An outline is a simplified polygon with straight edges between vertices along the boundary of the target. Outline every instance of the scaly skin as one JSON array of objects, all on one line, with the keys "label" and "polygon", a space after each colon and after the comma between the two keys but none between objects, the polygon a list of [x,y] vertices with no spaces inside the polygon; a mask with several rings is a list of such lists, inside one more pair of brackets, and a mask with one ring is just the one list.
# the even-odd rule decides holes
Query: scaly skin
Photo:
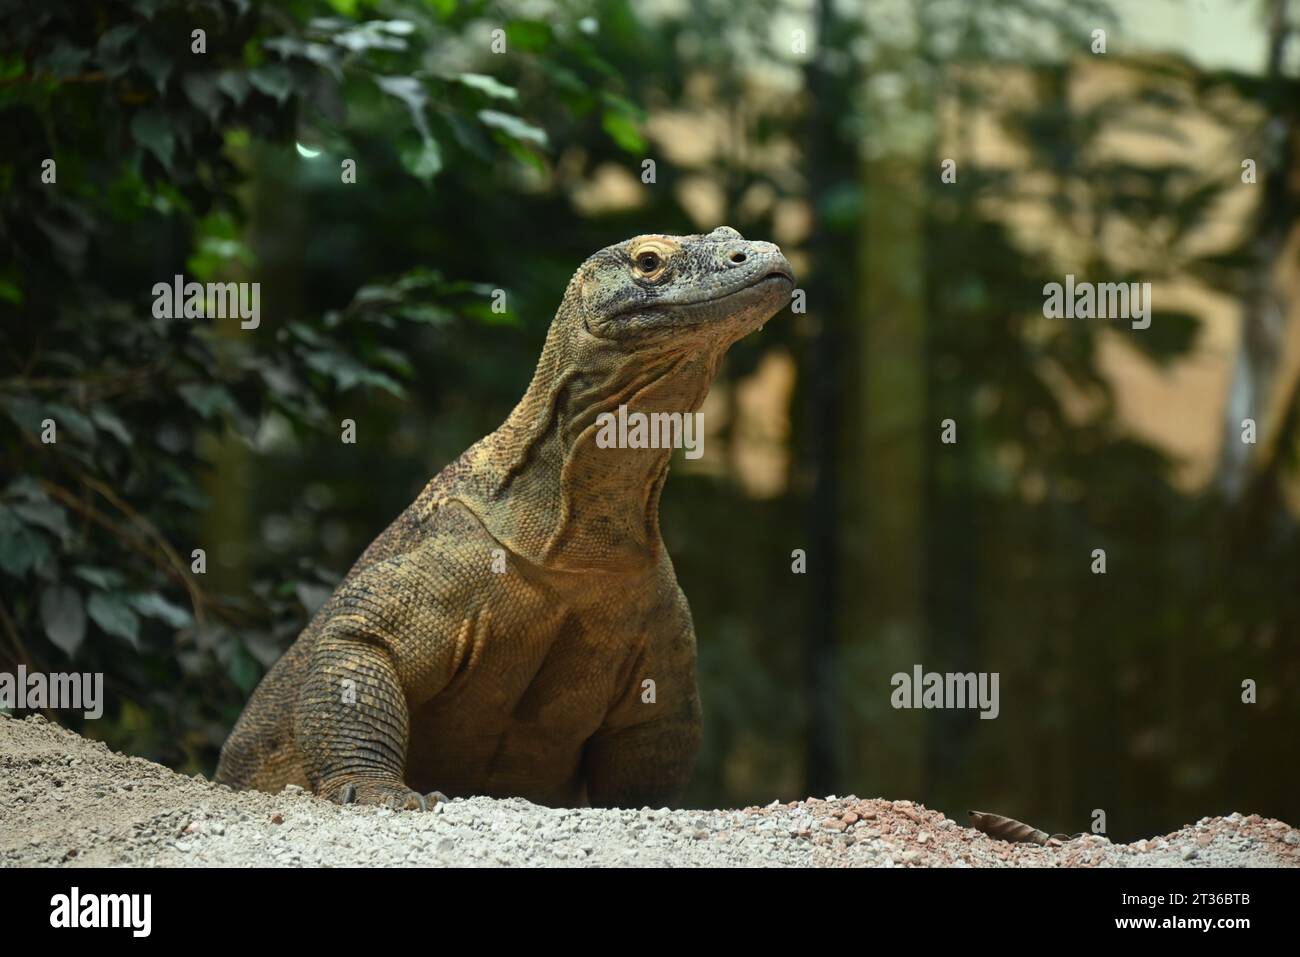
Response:
[{"label": "scaly skin", "polygon": [[[595,438],[601,412],[692,412],[700,408],[726,349],[786,305],[793,286],[791,267],[778,248],[722,226],[705,236],[646,235],[606,248],[586,261],[570,282],[526,394],[507,420],[434,478],[406,511],[372,543],[291,648],[263,679],[223,748],[216,779],[233,787],[277,791],[292,782],[331,800],[417,809],[445,795],[517,796],[548,805],[660,806],[673,802],[689,780],[701,738],[701,715],[695,675],[696,649],[690,611],[660,537],[657,509],[672,450],[598,448]],[[646,679],[655,681],[654,701],[643,700]]]}]

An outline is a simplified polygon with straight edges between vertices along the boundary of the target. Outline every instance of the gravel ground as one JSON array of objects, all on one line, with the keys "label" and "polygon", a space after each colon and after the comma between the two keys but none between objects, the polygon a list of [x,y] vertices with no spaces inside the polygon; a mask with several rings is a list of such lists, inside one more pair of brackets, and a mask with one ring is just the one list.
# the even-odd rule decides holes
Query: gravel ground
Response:
[{"label": "gravel ground", "polygon": [[19,720],[0,715],[0,866],[505,866],[860,866],[1053,867],[1300,866],[1300,832],[1282,822],[1253,815],[1206,818],[1171,835],[1121,846],[1092,835],[1053,848],[997,841],[912,802],[848,797],[734,810],[669,810],[549,809],[520,800],[457,799],[424,813],[332,805],[298,789],[277,795],[237,793],[197,777],[187,778],[140,758],[126,757],[39,718]]}]

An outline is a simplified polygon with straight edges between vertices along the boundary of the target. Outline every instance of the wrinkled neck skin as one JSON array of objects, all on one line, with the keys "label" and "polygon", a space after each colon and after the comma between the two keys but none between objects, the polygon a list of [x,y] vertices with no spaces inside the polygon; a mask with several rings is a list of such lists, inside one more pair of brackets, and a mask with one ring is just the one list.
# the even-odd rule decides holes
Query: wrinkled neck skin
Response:
[{"label": "wrinkled neck skin", "polygon": [[580,339],[553,327],[527,393],[502,426],[489,439],[489,457],[497,466],[484,521],[491,532],[521,558],[548,568],[567,571],[637,572],[657,564],[662,548],[658,520],[659,500],[673,450],[669,449],[600,448],[596,442],[599,415],[626,405],[629,412],[691,413],[700,409],[731,339],[720,334],[675,350],[656,345],[640,349],[583,334]]}]

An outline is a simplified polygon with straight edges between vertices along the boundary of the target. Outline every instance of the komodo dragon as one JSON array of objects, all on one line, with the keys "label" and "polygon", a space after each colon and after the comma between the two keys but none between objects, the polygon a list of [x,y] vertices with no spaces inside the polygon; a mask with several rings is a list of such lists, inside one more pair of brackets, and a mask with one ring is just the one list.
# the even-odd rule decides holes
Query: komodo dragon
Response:
[{"label": "komodo dragon", "polygon": [[745,240],[735,229],[721,226],[705,236],[644,235],[602,250],[583,263],[568,285],[527,392],[500,428],[475,444],[435,477],[407,510],[370,545],[292,646],[261,681],[221,752],[217,782],[273,792],[294,783],[332,801],[424,810],[446,795],[516,796],[550,805],[659,806],[673,802],[689,780],[702,734],[691,614],[660,536],[657,514],[671,449],[599,447],[596,420],[602,412],[689,413],[700,408],[727,347],[767,321],[790,300],[793,269],[776,245]]}]

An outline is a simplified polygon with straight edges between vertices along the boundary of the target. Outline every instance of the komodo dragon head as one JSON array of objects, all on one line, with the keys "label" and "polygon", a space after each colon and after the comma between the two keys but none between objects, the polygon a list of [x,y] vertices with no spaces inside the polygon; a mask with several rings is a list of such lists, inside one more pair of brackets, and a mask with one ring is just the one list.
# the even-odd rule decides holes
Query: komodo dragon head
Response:
[{"label": "komodo dragon head", "polygon": [[569,319],[594,337],[618,342],[629,355],[662,348],[676,353],[710,344],[726,346],[769,318],[788,302],[794,285],[793,270],[777,245],[744,239],[737,230],[723,226],[706,235],[674,236],[653,234],[640,236],[601,250],[586,261],[573,278],[565,299]]},{"label": "komodo dragon head", "polygon": [[585,261],[572,278],[553,321],[530,390],[531,398],[567,406],[575,442],[598,414],[623,406],[642,411],[692,412],[700,408],[727,347],[763,324],[788,303],[794,286],[793,269],[776,244],[746,240],[734,228],[722,226],[707,234],[676,236],[649,233],[603,249]]},{"label": "komodo dragon head", "polygon": [[659,551],[658,502],[672,450],[663,448],[601,448],[596,441],[600,416],[620,411],[687,416],[699,410],[728,347],[773,316],[789,302],[794,283],[792,267],[775,244],[744,239],[735,229],[723,226],[707,234],[677,236],[648,233],[603,249],[584,262],[570,281],[525,396],[499,430],[468,454],[464,467],[479,476],[478,493],[460,495],[516,553],[541,563],[573,568],[602,569],[653,561]]}]

